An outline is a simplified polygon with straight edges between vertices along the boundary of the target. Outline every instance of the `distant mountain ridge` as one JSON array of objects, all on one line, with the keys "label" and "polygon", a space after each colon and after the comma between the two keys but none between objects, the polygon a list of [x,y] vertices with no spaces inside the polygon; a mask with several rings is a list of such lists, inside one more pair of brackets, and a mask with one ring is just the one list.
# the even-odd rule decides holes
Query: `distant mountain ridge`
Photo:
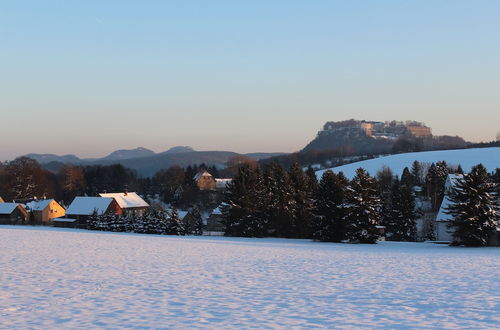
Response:
[{"label": "distant mountain ridge", "polygon": [[103,158],[100,159],[102,160],[119,160],[136,158],[152,156],[155,155],[155,152],[151,150],[141,147],[139,147],[139,148],[127,150],[127,149],[118,150],[113,152],[107,156]]},{"label": "distant mountain ridge", "polygon": [[165,154],[181,153],[188,152],[195,152],[195,151],[192,147],[186,146],[175,146],[177,147],[173,147],[168,150],[162,153]]},{"label": "distant mountain ridge", "polygon": [[46,168],[55,172],[59,170],[64,164],[83,165],[105,165],[120,164],[128,168],[136,170],[140,174],[144,176],[151,176],[160,170],[175,165],[184,166],[206,163],[206,165],[215,166],[223,168],[229,159],[234,156],[243,155],[258,160],[285,154],[283,153],[255,153],[243,154],[227,151],[197,151],[190,147],[186,146],[176,146],[163,152],[157,153],[146,148],[141,147],[133,149],[123,149],[115,151],[104,157],[95,159],[93,158],[82,159],[74,155],[66,155],[60,156],[53,154],[41,154],[31,153],[24,156],[35,159]]},{"label": "distant mountain ridge", "polygon": [[41,164],[46,164],[52,162],[75,163],[79,163],[83,160],[81,159],[75,155],[70,154],[68,155],[59,156],[54,154],[42,154],[30,153],[23,156],[33,159],[37,161]]}]

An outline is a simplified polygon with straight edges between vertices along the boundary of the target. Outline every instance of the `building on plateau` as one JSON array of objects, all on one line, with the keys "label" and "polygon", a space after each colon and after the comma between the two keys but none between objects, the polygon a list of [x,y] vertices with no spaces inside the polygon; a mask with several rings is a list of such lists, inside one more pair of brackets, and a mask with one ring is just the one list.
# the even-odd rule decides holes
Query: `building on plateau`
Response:
[{"label": "building on plateau", "polygon": [[431,128],[430,127],[422,126],[408,126],[407,129],[410,134],[416,137],[428,137],[432,136]]}]

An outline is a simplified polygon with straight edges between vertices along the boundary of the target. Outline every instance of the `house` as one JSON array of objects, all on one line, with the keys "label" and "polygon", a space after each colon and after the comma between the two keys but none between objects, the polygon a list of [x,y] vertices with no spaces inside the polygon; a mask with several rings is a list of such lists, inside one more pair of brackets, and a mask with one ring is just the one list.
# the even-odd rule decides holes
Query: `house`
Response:
[{"label": "house", "polygon": [[448,197],[453,188],[454,188],[459,180],[463,178],[463,175],[457,174],[449,174],[446,180],[445,185],[445,197],[444,197],[439,211],[436,217],[435,222],[435,237],[437,241],[444,242],[451,242],[453,239],[453,229],[448,227],[450,223],[453,219],[451,215],[446,213],[448,206],[452,203]]},{"label": "house", "polygon": [[225,226],[223,223],[222,212],[221,208],[222,204],[212,211],[207,220],[207,223],[204,232],[204,234],[211,236],[223,236],[225,231]]},{"label": "house", "polygon": [[141,198],[137,193],[133,192],[128,192],[126,191],[122,193],[104,193],[98,194],[102,197],[107,198],[114,198],[124,213],[133,212],[139,215],[141,215],[151,206]]},{"label": "house", "polygon": [[216,190],[222,191],[226,190],[228,186],[232,181],[232,179],[217,178],[215,179],[216,183]]},{"label": "house", "polygon": [[28,213],[21,204],[15,203],[7,203],[3,202],[5,203],[0,203],[0,224],[23,224],[27,222],[29,218],[29,214]]},{"label": "house", "polygon": [[200,190],[216,190],[216,182],[215,178],[207,171],[206,170],[198,172],[193,179]]},{"label": "house", "polygon": [[65,209],[57,202],[53,199],[47,199],[45,200],[38,200],[32,201],[26,204],[26,210],[31,213],[30,221],[37,223],[49,223],[55,218],[63,217],[66,213]]},{"label": "house", "polygon": [[[122,215],[123,211],[117,202],[114,198],[98,197],[75,197],[75,198],[66,211],[66,218],[61,218],[53,219],[55,225],[58,226],[86,227],[88,218],[95,213],[102,215],[108,213],[114,213],[118,215]],[[72,225],[68,225],[68,223],[72,223]],[[68,219],[72,220],[74,221],[68,221]]]}]

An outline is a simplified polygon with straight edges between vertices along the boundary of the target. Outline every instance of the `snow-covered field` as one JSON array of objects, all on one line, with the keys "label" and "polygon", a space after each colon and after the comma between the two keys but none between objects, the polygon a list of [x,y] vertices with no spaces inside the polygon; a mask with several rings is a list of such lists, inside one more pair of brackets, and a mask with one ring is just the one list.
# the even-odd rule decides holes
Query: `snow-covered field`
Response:
[{"label": "snow-covered field", "polygon": [[[436,151],[408,153],[394,155],[377,158],[353,163],[333,168],[336,173],[342,171],[348,178],[352,178],[355,174],[356,169],[361,167],[367,170],[373,176],[384,166],[391,168],[395,175],[401,176],[405,167],[411,168],[413,162],[416,160],[422,163],[431,163],[445,160],[450,165],[458,166],[460,164],[465,172],[469,172],[472,167],[481,163],[490,171],[500,168],[500,147],[495,147],[491,148],[482,148]],[[316,172],[319,180],[325,170],[321,170]]]},{"label": "snow-covered field", "polygon": [[171,237],[146,235],[105,233],[45,228],[0,226],[0,328],[120,328],[125,327],[210,328],[331,327],[378,328],[500,328],[500,248],[454,248],[426,243],[383,243],[376,245],[345,245],[281,239],[235,239],[219,237]]}]

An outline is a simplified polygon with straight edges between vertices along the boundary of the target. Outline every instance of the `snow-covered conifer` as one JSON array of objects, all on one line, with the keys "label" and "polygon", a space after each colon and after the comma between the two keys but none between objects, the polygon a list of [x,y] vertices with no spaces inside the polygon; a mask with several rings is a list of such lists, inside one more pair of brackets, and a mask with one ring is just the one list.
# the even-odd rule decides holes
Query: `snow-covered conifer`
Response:
[{"label": "snow-covered conifer", "polygon": [[313,236],[315,240],[324,241],[339,242],[346,239],[347,225],[345,215],[346,190],[348,185],[348,181],[342,173],[336,174],[329,170],[324,172],[319,183],[314,202],[314,211],[315,215],[313,227]]},{"label": "snow-covered conifer", "polygon": [[500,217],[496,195],[497,184],[491,181],[484,166],[480,164],[472,168],[471,172],[462,178],[457,179],[456,184],[447,198],[451,201],[447,211],[454,218],[451,222],[450,227],[454,230],[453,235],[455,243],[470,246],[486,246],[490,237],[495,231]]},{"label": "snow-covered conifer", "polygon": [[263,199],[264,191],[262,179],[259,169],[245,164],[238,168],[238,173],[228,186],[224,195],[224,203],[222,209],[223,223],[225,226],[225,235],[230,236],[261,237],[268,235],[268,220],[263,211],[264,207]]},{"label": "snow-covered conifer", "polygon": [[380,199],[377,192],[375,180],[363,169],[359,168],[356,172],[356,174],[352,181],[347,193],[347,198],[348,202],[346,219],[347,221],[347,239],[352,242],[369,243],[376,243],[379,236],[378,231],[376,227],[379,223],[380,219],[379,208],[380,210]]}]

